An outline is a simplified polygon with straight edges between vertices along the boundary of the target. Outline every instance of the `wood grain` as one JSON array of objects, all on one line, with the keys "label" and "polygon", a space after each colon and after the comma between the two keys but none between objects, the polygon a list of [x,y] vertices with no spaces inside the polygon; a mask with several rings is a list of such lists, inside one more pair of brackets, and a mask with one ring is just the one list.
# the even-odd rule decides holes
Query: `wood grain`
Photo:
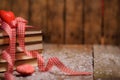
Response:
[{"label": "wood grain", "polygon": [[84,36],[84,40],[85,44],[99,44],[101,39],[101,17],[102,19],[101,14],[101,0],[85,0],[85,1],[84,5],[85,3],[84,7],[85,9],[84,10],[84,16],[85,14],[84,18],[85,16],[84,23],[84,32],[85,30]]},{"label": "wood grain", "polygon": [[94,77],[95,79],[93,80],[100,80],[98,79],[103,80],[120,80],[120,57],[119,59],[120,55],[120,48],[116,46],[103,46],[95,45],[94,48],[94,52],[93,50],[94,54]]},{"label": "wood grain", "polygon": [[47,0],[30,0],[30,24],[34,25],[34,26],[38,27],[39,30],[41,26],[43,28],[45,29],[47,25],[47,19],[46,21],[47,17],[46,19],[47,13]]},{"label": "wood grain", "polygon": [[105,25],[104,29],[105,43],[106,44],[113,44],[117,45],[120,44],[120,27],[119,26],[120,18],[119,14],[120,16],[120,9],[119,11],[120,8],[119,3],[120,1],[118,0],[105,0],[105,10],[104,14],[105,12],[104,16],[105,14],[104,19],[104,27]]},{"label": "wood grain", "polygon": [[48,0],[48,5],[47,20],[48,24],[47,27],[48,25],[47,30],[48,33],[47,34],[47,39],[48,41],[46,42],[55,43],[64,43],[64,22],[63,18],[64,6],[64,0]]},{"label": "wood grain", "polygon": [[45,43],[47,39],[47,0],[30,0],[30,6],[31,4],[30,9],[30,24],[35,26],[35,30],[41,30],[41,28],[43,32],[43,36]]},{"label": "wood grain", "polygon": [[29,24],[36,26],[32,28],[29,28],[29,30],[40,30],[42,26],[44,42],[47,43],[58,43],[77,44],[105,44],[120,45],[120,23],[119,25],[120,19],[120,4],[119,6],[120,1],[118,0],[104,0],[105,2],[104,16],[103,18],[101,14],[102,8],[102,0],[0,0],[0,9],[8,10],[12,10],[15,14],[16,16],[20,16],[28,20]]},{"label": "wood grain", "polygon": [[83,39],[83,29],[84,31],[83,26],[83,0],[66,0],[66,24],[65,28],[66,32],[65,35],[66,35],[65,39],[65,43],[67,43],[72,44],[70,43],[74,44],[78,44],[84,42],[82,41]]},{"label": "wood grain", "polygon": [[17,16],[25,18],[27,21],[29,16],[29,15],[28,11],[29,13],[29,0],[12,0],[12,10],[15,14]]},{"label": "wood grain", "polygon": [[4,10],[11,10],[11,4],[12,6],[11,1],[12,0],[0,0],[0,11],[1,9]]}]

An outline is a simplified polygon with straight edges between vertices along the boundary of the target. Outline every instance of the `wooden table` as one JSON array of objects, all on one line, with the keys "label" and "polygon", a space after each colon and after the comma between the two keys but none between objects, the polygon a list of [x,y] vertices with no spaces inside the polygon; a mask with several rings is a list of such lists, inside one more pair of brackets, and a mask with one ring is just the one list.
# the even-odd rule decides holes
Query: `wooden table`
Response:
[{"label": "wooden table", "polygon": [[[65,65],[70,67],[72,69],[79,71],[86,71],[93,72],[93,75],[87,76],[70,76],[62,75],[62,73],[59,69],[55,67],[51,70],[48,72],[38,72],[38,68],[36,66],[36,72],[34,73],[30,76],[22,77],[24,76],[16,76],[16,80],[94,80],[120,80],[120,47],[114,46],[105,46],[93,45],[95,46],[89,45],[61,45],[45,44],[44,47],[43,55],[46,62],[47,62],[48,58],[55,56],[59,58]],[[0,73],[1,77],[3,76],[3,73]],[[13,73],[16,75],[16,72]],[[0,79],[1,80],[2,80],[2,78]]]}]

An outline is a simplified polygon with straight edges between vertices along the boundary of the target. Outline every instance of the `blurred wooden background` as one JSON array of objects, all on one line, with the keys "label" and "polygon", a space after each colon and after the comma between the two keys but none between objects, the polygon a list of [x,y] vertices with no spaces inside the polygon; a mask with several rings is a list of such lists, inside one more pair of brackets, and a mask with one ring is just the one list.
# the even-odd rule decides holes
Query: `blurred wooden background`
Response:
[{"label": "blurred wooden background", "polygon": [[120,45],[120,4],[119,6],[120,0],[104,0],[104,14],[102,17],[102,0],[0,0],[0,9],[11,10],[15,12],[16,16],[20,16],[23,17],[28,20],[30,25],[35,25],[39,30],[41,26],[43,30],[44,40],[45,43],[53,43],[72,44],[103,44]]}]

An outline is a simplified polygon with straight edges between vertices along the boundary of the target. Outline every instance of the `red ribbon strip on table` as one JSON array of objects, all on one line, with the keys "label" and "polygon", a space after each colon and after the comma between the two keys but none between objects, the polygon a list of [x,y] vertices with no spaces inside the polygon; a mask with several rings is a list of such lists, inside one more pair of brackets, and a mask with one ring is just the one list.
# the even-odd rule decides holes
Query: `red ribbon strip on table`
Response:
[{"label": "red ribbon strip on table", "polygon": [[7,49],[2,52],[2,56],[4,60],[5,59],[8,63],[8,68],[6,73],[5,71],[5,79],[8,80],[14,80],[14,78],[12,74],[13,73],[13,69],[15,61],[15,54],[16,48],[15,50],[16,44],[15,46],[16,42],[16,33],[18,37],[19,48],[20,47],[23,52],[24,50],[24,53],[28,56],[30,56],[34,58],[37,58],[38,64],[38,66],[39,70],[43,72],[48,71],[54,66],[58,67],[60,70],[66,73],[68,74],[66,75],[75,75],[73,76],[82,75],[89,75],[93,73],[89,72],[79,72],[72,70],[64,65],[57,57],[53,57],[49,59],[47,65],[45,65],[43,57],[42,57],[40,53],[39,55],[39,52],[35,50],[29,51],[28,52],[25,48],[25,42],[24,44],[25,38],[25,31],[26,27],[30,27],[26,25],[27,21],[20,17],[18,17],[11,23],[13,26],[17,26],[15,27],[13,27],[13,28],[5,22],[4,21],[0,21],[0,22],[2,26],[1,28],[8,34],[10,39],[9,46]]}]

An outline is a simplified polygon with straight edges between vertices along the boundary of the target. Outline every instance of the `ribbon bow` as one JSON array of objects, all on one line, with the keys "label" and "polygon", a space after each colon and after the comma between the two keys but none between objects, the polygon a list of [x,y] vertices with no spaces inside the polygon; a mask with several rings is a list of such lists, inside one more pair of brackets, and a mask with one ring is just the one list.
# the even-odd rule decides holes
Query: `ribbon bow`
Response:
[{"label": "ribbon bow", "polygon": [[0,19],[1,27],[8,35],[10,39],[8,48],[3,51],[2,54],[2,58],[6,60],[8,63],[8,67],[6,72],[5,73],[5,79],[8,80],[14,80],[14,77],[12,73],[13,73],[13,69],[15,61],[15,57],[16,49],[15,50],[16,44],[16,33],[18,37],[18,40],[19,46],[24,53],[28,56],[35,58],[37,58],[38,63],[38,67],[40,71],[47,71],[51,69],[54,65],[60,69],[62,71],[66,73],[68,74],[66,75],[89,75],[92,73],[90,72],[77,72],[72,70],[64,65],[57,57],[53,57],[49,59],[47,65],[45,66],[44,60],[42,56],[38,53],[40,52],[34,51],[36,50],[28,51],[25,49],[25,42],[24,44],[25,36],[25,31],[26,27],[31,27],[26,25],[27,21],[24,19],[20,17],[18,17],[10,23],[12,24],[10,25],[7,23]]}]

